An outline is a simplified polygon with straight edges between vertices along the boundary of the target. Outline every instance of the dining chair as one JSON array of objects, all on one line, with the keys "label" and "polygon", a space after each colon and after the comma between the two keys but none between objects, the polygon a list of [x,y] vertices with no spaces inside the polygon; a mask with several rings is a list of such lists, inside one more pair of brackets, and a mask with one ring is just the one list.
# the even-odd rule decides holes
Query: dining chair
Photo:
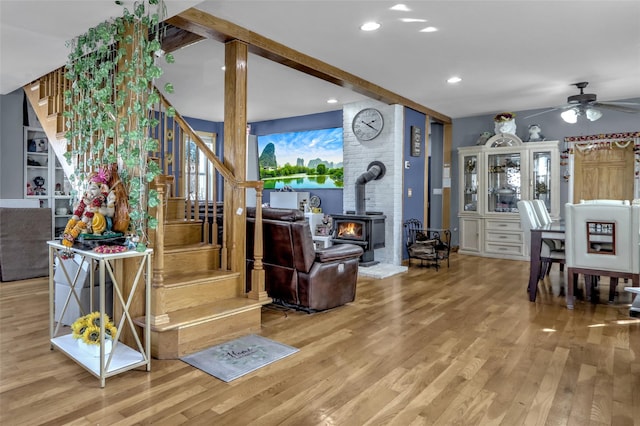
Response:
[{"label": "dining chair", "polygon": [[586,203],[565,205],[565,217],[566,221],[565,232],[566,237],[565,244],[566,260],[568,275],[567,307],[573,310],[574,302],[573,290],[580,274],[585,275],[585,295],[589,298],[593,281],[592,277],[603,276],[610,276],[609,302],[613,302],[618,278],[631,279],[633,287],[640,287],[640,205]]},{"label": "dining chair", "polygon": [[[543,238],[543,243],[549,246],[550,251],[548,259],[545,265],[547,267],[545,276],[549,274],[552,263],[559,263],[559,266],[561,273],[564,269],[564,240],[553,239]],[[535,199],[530,201],[531,202],[539,222],[542,226],[551,225],[553,222],[549,213],[543,200]]]},{"label": "dining chair", "polygon": [[[545,276],[549,274],[552,263],[559,263],[561,271],[564,270],[563,266],[565,262],[565,254],[563,249],[555,249],[555,242],[546,242],[544,238],[540,253],[529,253],[530,256],[539,256],[541,267],[538,276],[539,280],[543,280]],[[538,228],[542,226],[537,214],[532,200],[520,200],[517,204],[520,217],[521,226],[524,234],[524,239],[526,246],[526,250],[529,251],[531,246],[531,234],[530,230],[533,228]]]},{"label": "dining chair", "polygon": [[532,256],[539,256],[541,268],[538,272],[538,280],[544,279],[544,276],[548,274],[549,267],[552,256],[552,252],[549,246],[545,244],[542,244],[540,253],[530,253],[531,241],[531,229],[542,227],[539,221],[532,203],[531,200],[521,200],[517,202],[518,211],[520,216],[520,221],[523,232],[525,247],[525,252]]},{"label": "dining chair", "polygon": [[580,204],[590,204],[611,205],[630,205],[630,204],[629,200],[622,200],[604,199],[600,199],[584,200],[580,199]]}]

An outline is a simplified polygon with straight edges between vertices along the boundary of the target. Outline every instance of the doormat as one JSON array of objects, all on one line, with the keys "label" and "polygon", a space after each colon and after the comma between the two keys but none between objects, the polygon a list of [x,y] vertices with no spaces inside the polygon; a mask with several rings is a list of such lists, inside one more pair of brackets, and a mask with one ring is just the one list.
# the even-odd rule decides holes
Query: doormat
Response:
[{"label": "doormat", "polygon": [[179,358],[183,361],[225,382],[229,382],[299,351],[299,349],[256,335],[249,335]]}]

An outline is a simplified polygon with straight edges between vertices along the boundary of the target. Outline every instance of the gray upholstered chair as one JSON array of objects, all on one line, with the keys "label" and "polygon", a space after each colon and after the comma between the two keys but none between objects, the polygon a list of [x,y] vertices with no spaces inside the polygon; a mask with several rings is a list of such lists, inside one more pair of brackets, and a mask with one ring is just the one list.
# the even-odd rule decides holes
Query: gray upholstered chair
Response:
[{"label": "gray upholstered chair", "polygon": [[607,276],[611,278],[610,284],[609,301],[613,303],[618,278],[631,279],[633,287],[640,287],[640,205],[584,203],[582,204],[565,204],[566,228],[565,234],[566,238],[565,246],[568,277],[567,307],[572,310],[574,303],[573,291],[579,273],[585,275],[585,292],[588,299],[593,282],[592,277]]}]

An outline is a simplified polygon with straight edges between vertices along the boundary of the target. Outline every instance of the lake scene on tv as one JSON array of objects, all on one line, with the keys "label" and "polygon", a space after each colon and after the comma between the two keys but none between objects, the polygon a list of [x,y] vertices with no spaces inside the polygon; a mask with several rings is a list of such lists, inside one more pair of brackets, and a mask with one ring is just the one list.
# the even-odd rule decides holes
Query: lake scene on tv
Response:
[{"label": "lake scene on tv", "polygon": [[258,143],[260,179],[264,182],[264,189],[321,189],[343,188],[343,129],[339,127],[326,129],[281,133],[258,136]]}]

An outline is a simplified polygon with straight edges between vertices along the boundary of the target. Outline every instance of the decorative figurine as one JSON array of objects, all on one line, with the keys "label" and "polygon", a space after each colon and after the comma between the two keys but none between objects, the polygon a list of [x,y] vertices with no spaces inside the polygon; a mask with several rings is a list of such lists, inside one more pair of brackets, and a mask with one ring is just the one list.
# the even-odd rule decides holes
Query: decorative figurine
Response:
[{"label": "decorative figurine", "polygon": [[510,112],[503,112],[498,114],[494,118],[494,128],[495,134],[506,133],[512,134],[516,134],[515,114]]},{"label": "decorative figurine", "polygon": [[45,179],[40,176],[38,176],[33,179],[34,185],[35,183],[35,188],[33,189],[34,195],[46,195],[46,188],[44,187],[45,183]]},{"label": "decorative figurine", "polygon": [[482,133],[478,139],[477,138],[476,145],[484,145],[494,134],[490,132],[486,131]]},{"label": "decorative figurine", "polygon": [[537,124],[532,124],[528,126],[528,137],[527,142],[529,142],[544,141],[545,139],[544,135],[542,133],[540,126]]},{"label": "decorative figurine", "polygon": [[108,228],[108,224],[113,216],[115,211],[115,194],[110,189],[107,183],[110,177],[109,173],[107,169],[102,169],[90,178],[87,191],[74,209],[73,215],[68,222],[63,235],[62,244],[67,247],[71,247],[80,233],[89,234],[100,235]]}]

